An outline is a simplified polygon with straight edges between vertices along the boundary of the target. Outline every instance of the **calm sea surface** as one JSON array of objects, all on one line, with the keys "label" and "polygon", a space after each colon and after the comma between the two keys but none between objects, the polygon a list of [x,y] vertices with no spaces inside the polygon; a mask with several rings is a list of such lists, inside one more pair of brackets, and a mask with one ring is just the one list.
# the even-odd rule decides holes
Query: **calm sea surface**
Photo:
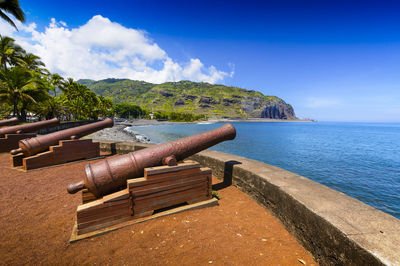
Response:
[{"label": "calm sea surface", "polygon": [[[345,193],[400,219],[400,123],[338,123],[328,122],[306,123],[261,123],[239,122],[233,123],[237,131],[237,136],[235,140],[222,143],[215,146],[211,149],[239,155],[268,163],[296,173]],[[216,128],[222,125],[222,123],[214,124],[190,124],[143,126],[136,126],[129,128],[135,132],[150,138],[152,143],[161,143]]]}]

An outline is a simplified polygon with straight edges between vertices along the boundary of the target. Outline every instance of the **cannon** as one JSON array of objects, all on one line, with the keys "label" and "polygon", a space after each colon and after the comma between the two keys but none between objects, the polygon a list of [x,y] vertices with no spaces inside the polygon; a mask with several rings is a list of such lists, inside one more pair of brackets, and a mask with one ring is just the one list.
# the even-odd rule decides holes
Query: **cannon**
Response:
[{"label": "cannon", "polygon": [[163,165],[174,165],[176,161],[180,161],[192,155],[226,140],[231,140],[235,138],[236,134],[236,130],[232,124],[228,123],[216,129],[169,142],[119,156],[111,158],[95,163],[86,165],[85,167],[86,177],[81,181],[68,186],[67,190],[71,195],[83,189],[87,189],[98,198],[102,196],[116,191],[126,185],[126,180],[144,176],[144,168]]},{"label": "cannon", "polygon": [[218,205],[218,200],[212,197],[212,172],[210,168],[204,167],[195,161],[182,160],[194,154],[226,140],[233,140],[236,135],[236,131],[232,124],[226,124],[216,129],[133,152],[127,154],[109,158],[96,163],[85,165],[86,175],[82,181],[69,185],[67,191],[72,194],[82,190],[82,204],[77,207],[76,218],[70,240],[70,243],[97,235],[132,224],[191,209]]},{"label": "cannon", "polygon": [[55,117],[54,119],[30,123],[2,128],[0,130],[0,137],[4,137],[7,134],[16,134],[29,133],[37,131],[41,129],[50,127],[55,126],[59,124],[59,120]]},{"label": "cannon", "polygon": [[23,139],[29,138],[36,137],[36,133],[31,133],[41,129],[50,127],[55,126],[59,124],[59,120],[55,118],[54,119],[43,121],[12,126],[5,127],[0,129],[0,152],[9,152],[14,149],[18,148],[18,142]]},{"label": "cannon", "polygon": [[112,127],[114,123],[112,119],[107,118],[106,120],[85,125],[67,129],[44,135],[38,136],[33,138],[25,139],[19,141],[19,148],[11,151],[12,161],[12,166],[22,166],[26,170],[37,168],[49,165],[57,164],[80,159],[97,157],[100,155],[99,144],[97,143],[93,143],[91,139],[79,140],[82,137],[108,127]]},{"label": "cannon", "polygon": [[0,120],[0,127],[7,126],[15,125],[19,123],[19,122],[18,118],[15,117],[13,118],[2,120]]}]

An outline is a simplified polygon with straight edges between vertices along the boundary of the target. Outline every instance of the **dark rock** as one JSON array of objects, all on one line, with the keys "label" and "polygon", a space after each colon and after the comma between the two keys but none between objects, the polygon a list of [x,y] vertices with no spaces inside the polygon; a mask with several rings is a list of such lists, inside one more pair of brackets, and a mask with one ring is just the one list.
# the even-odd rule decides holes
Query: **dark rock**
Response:
[{"label": "dark rock", "polygon": [[286,102],[281,101],[277,102],[273,102],[267,101],[261,112],[261,118],[280,119],[297,119],[294,112],[293,107],[289,104],[284,103]]},{"label": "dark rock", "polygon": [[232,97],[235,98],[243,98],[245,97],[238,95],[234,95],[233,93]]},{"label": "dark rock", "polygon": [[260,96],[255,96],[257,97],[247,97],[243,100],[241,101],[242,107],[246,113],[250,113],[257,109],[261,107],[262,104],[265,100],[266,99]]},{"label": "dark rock", "polygon": [[206,104],[200,104],[202,105],[198,105],[202,108],[207,108],[212,107],[210,105]]},{"label": "dark rock", "polygon": [[194,95],[182,94],[183,97],[187,100],[194,100],[198,98],[198,96]]},{"label": "dark rock", "polygon": [[200,101],[199,99],[199,103],[210,104],[218,104],[220,103],[216,101],[211,97],[205,96],[201,96]]},{"label": "dark rock", "polygon": [[170,93],[163,91],[158,92],[163,96],[166,97],[172,97],[175,96],[171,93]]},{"label": "dark rock", "polygon": [[240,103],[240,101],[238,100],[233,99],[229,99],[223,98],[223,102],[225,106],[230,106],[228,105],[233,104]]},{"label": "dark rock", "polygon": [[175,106],[181,105],[185,105],[185,102],[181,99],[175,102]]}]

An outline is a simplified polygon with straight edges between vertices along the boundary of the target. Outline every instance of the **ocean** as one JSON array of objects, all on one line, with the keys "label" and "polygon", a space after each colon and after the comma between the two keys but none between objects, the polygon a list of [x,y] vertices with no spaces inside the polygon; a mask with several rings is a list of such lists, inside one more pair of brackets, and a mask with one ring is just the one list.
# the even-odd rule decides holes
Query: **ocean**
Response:
[{"label": "ocean", "polygon": [[[271,123],[255,122],[234,122],[233,124],[238,132],[235,140],[221,143],[209,149],[230,153],[257,160],[280,167],[306,177],[358,199],[372,206],[400,219],[400,123],[367,123],[333,122],[296,123],[278,122]],[[205,124],[177,124],[142,126],[132,126],[129,130],[147,137],[154,143],[161,143],[220,127],[223,123]]]}]

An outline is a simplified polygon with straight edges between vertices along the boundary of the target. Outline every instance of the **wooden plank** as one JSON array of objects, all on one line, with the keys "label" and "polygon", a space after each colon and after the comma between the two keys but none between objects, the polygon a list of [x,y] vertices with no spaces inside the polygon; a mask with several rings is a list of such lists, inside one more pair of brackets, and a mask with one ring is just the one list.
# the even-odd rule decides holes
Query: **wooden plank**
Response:
[{"label": "wooden plank", "polygon": [[133,211],[134,215],[143,212],[143,211],[154,210],[171,206],[192,200],[194,198],[200,197],[203,195],[207,198],[207,191],[202,187],[196,187],[196,188],[183,191],[176,193],[164,195],[158,197],[142,200],[134,200]]},{"label": "wooden plank", "polygon": [[176,187],[172,189],[165,190],[159,191],[155,193],[151,193],[145,194],[138,196],[134,196],[134,202],[140,200],[155,198],[164,195],[176,193],[187,190],[192,189],[199,187],[203,187],[205,191],[209,188],[208,187],[207,181],[203,180],[200,180],[200,182],[190,183],[192,184],[187,184],[183,186]]},{"label": "wooden plank", "polygon": [[93,208],[87,209],[77,212],[77,217],[85,217],[92,216],[97,214],[106,213],[109,211],[110,211],[122,208],[125,206],[129,206],[130,204],[129,200],[125,200],[120,202],[115,202],[109,203],[102,205],[98,205]]},{"label": "wooden plank", "polygon": [[76,212],[80,212],[86,209],[97,208],[95,207],[100,207],[105,204],[105,205],[109,204],[108,206],[112,206],[109,203],[116,201],[121,201],[125,200],[129,198],[129,193],[128,189],[125,189],[120,191],[104,196],[104,197],[91,202],[79,205]]},{"label": "wooden plank", "polygon": [[103,198],[103,202],[106,203],[123,200],[129,198],[129,190],[127,189],[125,189],[120,191],[104,196]]},{"label": "wooden plank", "polygon": [[94,231],[97,230],[111,226],[122,223],[128,221],[132,219],[132,216],[126,216],[128,217],[124,217],[106,222],[102,224],[97,224],[86,228],[78,229],[77,227],[77,234],[79,235],[83,235]]},{"label": "wooden plank", "polygon": [[161,191],[173,189],[177,187],[185,186],[191,184],[208,181],[208,176],[210,175],[205,174],[204,175],[200,175],[186,178],[182,179],[175,180],[163,182],[161,183],[151,184],[147,186],[143,186],[136,188],[131,189],[131,194],[137,197],[148,194],[155,193],[159,191]]},{"label": "wooden plank", "polygon": [[158,195],[157,197],[142,198],[138,198],[133,200],[133,208],[135,208],[140,205],[147,205],[156,206],[157,202],[163,203],[168,201],[170,199],[175,197],[176,198],[185,198],[183,197],[191,198],[192,194],[198,193],[202,193],[207,194],[207,190],[204,186],[204,184],[199,184],[198,186],[192,187],[188,189],[183,190],[172,193]]},{"label": "wooden plank", "polygon": [[112,224],[106,225],[96,225],[98,227],[88,228],[84,231],[80,231],[80,234],[78,235],[77,223],[75,221],[73,228],[71,236],[69,242],[72,243],[85,239],[97,236],[129,226],[147,221],[161,217],[185,211],[214,206],[218,205],[218,200],[214,198],[204,201],[189,205],[179,207],[169,210],[141,218],[136,218],[132,217],[126,218],[116,221]]},{"label": "wooden plank", "polygon": [[172,177],[176,175],[187,174],[191,173],[195,173],[201,171],[199,166],[195,168],[179,170],[181,171],[175,171],[164,173],[157,174],[145,177],[147,181],[148,180],[155,180],[163,178]]},{"label": "wooden plank", "polygon": [[85,190],[82,190],[82,202],[83,204],[97,200],[97,199],[94,194],[93,194],[89,191],[87,189],[83,189]]},{"label": "wooden plank", "polygon": [[173,172],[177,172],[177,171],[195,168],[199,168],[201,167],[199,163],[192,161],[186,161],[182,163],[180,163],[176,166],[161,166],[145,168],[144,171],[144,177],[149,177],[158,174]]},{"label": "wooden plank", "polygon": [[163,182],[169,180],[175,180],[185,178],[192,176],[207,174],[211,175],[212,173],[211,169],[206,167],[202,168],[200,168],[200,172],[180,174],[160,178],[152,179],[148,179],[144,177],[142,178],[131,179],[127,180],[127,186],[130,190],[132,188],[150,184],[155,183]]},{"label": "wooden plank", "polygon": [[90,213],[81,214],[77,214],[77,217],[78,223],[83,223],[99,219],[103,217],[109,217],[117,215],[122,213],[126,213],[131,214],[131,208],[130,204],[123,204],[125,205],[120,205],[114,206],[111,208],[102,209],[96,210]]},{"label": "wooden plank", "polygon": [[107,222],[118,220],[125,217],[131,217],[131,214],[127,212],[122,212],[111,216],[103,217],[97,218],[99,219],[92,220],[85,222],[77,222],[79,231],[82,229],[94,226],[95,225],[109,223]]}]

